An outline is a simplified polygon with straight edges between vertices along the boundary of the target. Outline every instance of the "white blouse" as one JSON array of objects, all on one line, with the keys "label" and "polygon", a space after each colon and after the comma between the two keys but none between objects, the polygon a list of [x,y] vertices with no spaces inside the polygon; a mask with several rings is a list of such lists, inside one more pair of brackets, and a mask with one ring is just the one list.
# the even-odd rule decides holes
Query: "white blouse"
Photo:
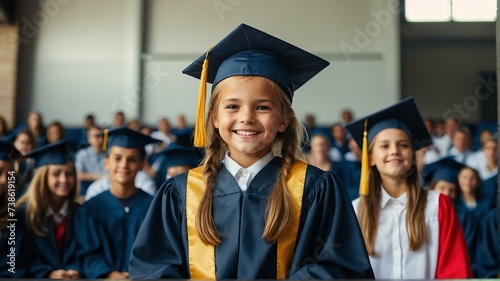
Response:
[{"label": "white blouse", "polygon": [[[391,197],[382,186],[381,209],[379,215],[379,224],[374,246],[376,256],[369,256],[374,273],[376,279],[434,279],[436,275],[439,241],[439,223],[438,219],[439,199],[439,193],[432,190],[428,191],[427,205],[425,211],[425,220],[429,235],[429,241],[421,246],[420,249],[414,252],[409,250],[409,243],[406,228],[407,200],[406,193],[398,198]],[[353,206],[357,215],[359,198],[353,201]]]}]

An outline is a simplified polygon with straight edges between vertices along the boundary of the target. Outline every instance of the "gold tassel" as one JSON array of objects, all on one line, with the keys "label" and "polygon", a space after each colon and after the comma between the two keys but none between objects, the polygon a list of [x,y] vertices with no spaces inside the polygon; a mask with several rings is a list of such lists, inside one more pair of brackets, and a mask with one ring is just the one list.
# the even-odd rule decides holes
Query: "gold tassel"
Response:
[{"label": "gold tassel", "polygon": [[103,146],[102,144],[103,151],[105,151],[107,147],[108,135],[109,129],[105,129],[103,132]]},{"label": "gold tassel", "polygon": [[206,95],[206,90],[208,66],[208,56],[210,49],[206,53],[206,57],[203,63],[202,70],[200,78],[200,83],[198,97],[198,101],[196,118],[196,122],[194,136],[194,146],[199,147],[206,147],[206,134],[205,117]]},{"label": "gold tassel", "polygon": [[368,120],[365,120],[363,136],[362,151],[361,175],[360,181],[359,194],[365,196],[369,194],[369,174],[370,172],[368,160],[368,154],[367,125]]}]

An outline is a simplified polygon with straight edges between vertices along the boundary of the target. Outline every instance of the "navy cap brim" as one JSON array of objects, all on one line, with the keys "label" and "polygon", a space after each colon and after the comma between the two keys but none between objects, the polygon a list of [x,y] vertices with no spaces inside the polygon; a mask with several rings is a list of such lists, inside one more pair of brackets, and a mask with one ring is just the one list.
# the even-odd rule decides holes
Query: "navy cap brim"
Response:
[{"label": "navy cap brim", "polygon": [[177,166],[188,166],[195,167],[199,165],[202,159],[200,153],[198,149],[194,147],[188,147],[180,144],[172,143],[166,147],[166,148],[159,152],[157,154],[165,158],[166,162],[166,168]]},{"label": "navy cap brim", "polygon": [[79,143],[65,140],[61,140],[54,143],[39,147],[31,152],[24,157],[31,158],[35,160],[35,168],[47,165],[56,165],[65,164],[74,161],[74,155],[79,148]]},{"label": "navy cap brim", "polygon": [[[360,147],[362,147],[364,127],[365,120],[369,120],[367,122],[368,139],[372,140],[376,134],[385,128],[397,128],[409,133],[412,139],[414,147],[417,150],[421,148],[432,144],[431,138],[428,132],[418,109],[412,97],[409,97],[397,103],[375,113],[359,119],[346,125],[346,128]],[[370,130],[375,127],[375,130]]]},{"label": "navy cap brim", "polygon": [[458,174],[460,170],[467,166],[461,163],[456,161],[453,157],[445,157],[433,163],[427,164],[422,170],[422,176],[426,184],[430,184],[434,182],[441,180],[457,184],[458,182]]},{"label": "navy cap brim", "polygon": [[[209,66],[208,64],[207,82],[216,84],[227,77],[240,75],[245,76],[264,76],[276,82],[293,98],[293,93],[319,72],[330,64],[323,59],[291,44],[273,36],[245,24],[241,24],[211,49],[208,54]],[[194,77],[200,79],[203,63],[207,54],[203,54],[186,68],[182,72]],[[288,70],[290,78],[283,78],[283,68],[279,65],[281,61]],[[221,65],[230,57],[235,58],[234,63],[229,63],[228,66],[221,69]],[[261,54],[265,54],[266,52],[272,54],[271,59],[262,59]],[[272,56],[276,56],[276,66],[273,66],[273,60]],[[249,52],[235,57],[232,56],[245,51]]]},{"label": "navy cap brim", "polygon": [[22,157],[22,155],[14,146],[9,143],[4,141],[0,141],[0,160],[9,162],[18,159]]},{"label": "navy cap brim", "polygon": [[137,131],[131,129],[125,126],[124,126],[108,130],[108,136],[106,148],[109,150],[111,147],[116,146],[131,149],[138,149],[142,151],[146,145],[161,142],[161,140],[156,139]]}]

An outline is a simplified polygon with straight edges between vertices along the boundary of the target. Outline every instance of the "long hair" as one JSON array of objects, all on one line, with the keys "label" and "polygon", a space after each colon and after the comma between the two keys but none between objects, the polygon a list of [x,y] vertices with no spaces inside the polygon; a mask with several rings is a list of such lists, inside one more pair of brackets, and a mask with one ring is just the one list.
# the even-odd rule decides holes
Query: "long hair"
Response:
[{"label": "long hair", "polygon": [[[413,163],[406,175],[407,191],[406,189],[407,202],[406,225],[406,229],[410,247],[410,251],[417,251],[424,243],[428,241],[428,234],[425,222],[425,209],[427,202],[427,191],[421,186],[418,173],[415,164],[415,151],[413,151]],[[382,182],[380,174],[375,165],[370,170],[369,185],[370,193],[365,196],[361,195],[358,207],[358,219],[368,254],[372,256],[377,256],[374,247],[375,239],[377,235],[379,219]],[[370,156],[372,151],[374,142],[371,143],[369,150]]]},{"label": "long hair", "polygon": [[[275,82],[268,80],[274,93],[279,96],[281,107],[282,118],[289,118],[289,125],[283,133],[278,133],[273,144],[273,152],[283,158],[283,164],[278,176],[275,186],[269,198],[266,211],[265,226],[262,238],[266,238],[271,243],[276,241],[290,226],[294,210],[291,196],[286,187],[286,182],[292,165],[297,158],[303,159],[301,148],[302,137],[305,135],[305,129],[303,125],[297,118],[291,106],[291,102],[287,97],[283,90]],[[225,84],[225,80],[222,80],[214,89],[209,102],[209,112],[207,118],[207,144],[205,157],[203,161],[203,178],[206,186],[196,218],[196,229],[199,237],[205,244],[216,245],[220,245],[222,241],[221,235],[216,228],[214,219],[212,214],[213,206],[213,193],[217,179],[217,174],[224,152],[227,151],[228,147],[219,134],[218,129],[213,126],[213,119],[217,113],[219,103],[220,93]],[[255,79],[251,75],[240,79]]]},{"label": "long hair", "polygon": [[[26,205],[26,224],[33,232],[39,236],[43,236],[47,235],[46,219],[45,215],[47,210],[50,206],[50,191],[48,187],[48,176],[49,166],[45,165],[38,168],[35,173],[33,178],[25,194],[17,201],[17,209],[24,204]],[[75,176],[75,186],[70,192],[67,199],[69,200],[70,210],[73,210],[72,205],[76,200],[79,193],[78,182],[76,175],[76,170],[74,165],[71,161],[65,165],[69,165],[72,169]]]},{"label": "long hair", "polygon": [[[482,192],[481,179],[479,174],[477,170],[473,168],[467,166],[460,169],[460,170],[458,174],[459,176],[464,170],[468,170],[472,171],[473,175],[476,177],[477,183],[476,189],[474,191],[474,196],[477,201],[479,201],[483,199]],[[463,192],[461,186],[460,188],[460,184],[458,184],[458,191],[461,197],[462,195],[463,197]]]}]

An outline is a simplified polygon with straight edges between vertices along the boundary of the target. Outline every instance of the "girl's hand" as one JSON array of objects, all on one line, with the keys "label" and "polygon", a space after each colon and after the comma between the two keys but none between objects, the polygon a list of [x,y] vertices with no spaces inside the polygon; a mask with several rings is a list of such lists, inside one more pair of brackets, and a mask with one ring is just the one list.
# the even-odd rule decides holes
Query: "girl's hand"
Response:
[{"label": "girl's hand", "polygon": [[72,269],[68,269],[70,270],[67,270],[67,278],[74,279],[81,279],[82,277],[82,275],[77,271]]},{"label": "girl's hand", "polygon": [[48,278],[51,279],[64,279],[68,278],[68,276],[66,270],[60,269],[58,270],[51,271],[48,275]]},{"label": "girl's hand", "polygon": [[107,278],[112,279],[128,279],[128,272],[125,272],[113,271],[108,274]]}]

